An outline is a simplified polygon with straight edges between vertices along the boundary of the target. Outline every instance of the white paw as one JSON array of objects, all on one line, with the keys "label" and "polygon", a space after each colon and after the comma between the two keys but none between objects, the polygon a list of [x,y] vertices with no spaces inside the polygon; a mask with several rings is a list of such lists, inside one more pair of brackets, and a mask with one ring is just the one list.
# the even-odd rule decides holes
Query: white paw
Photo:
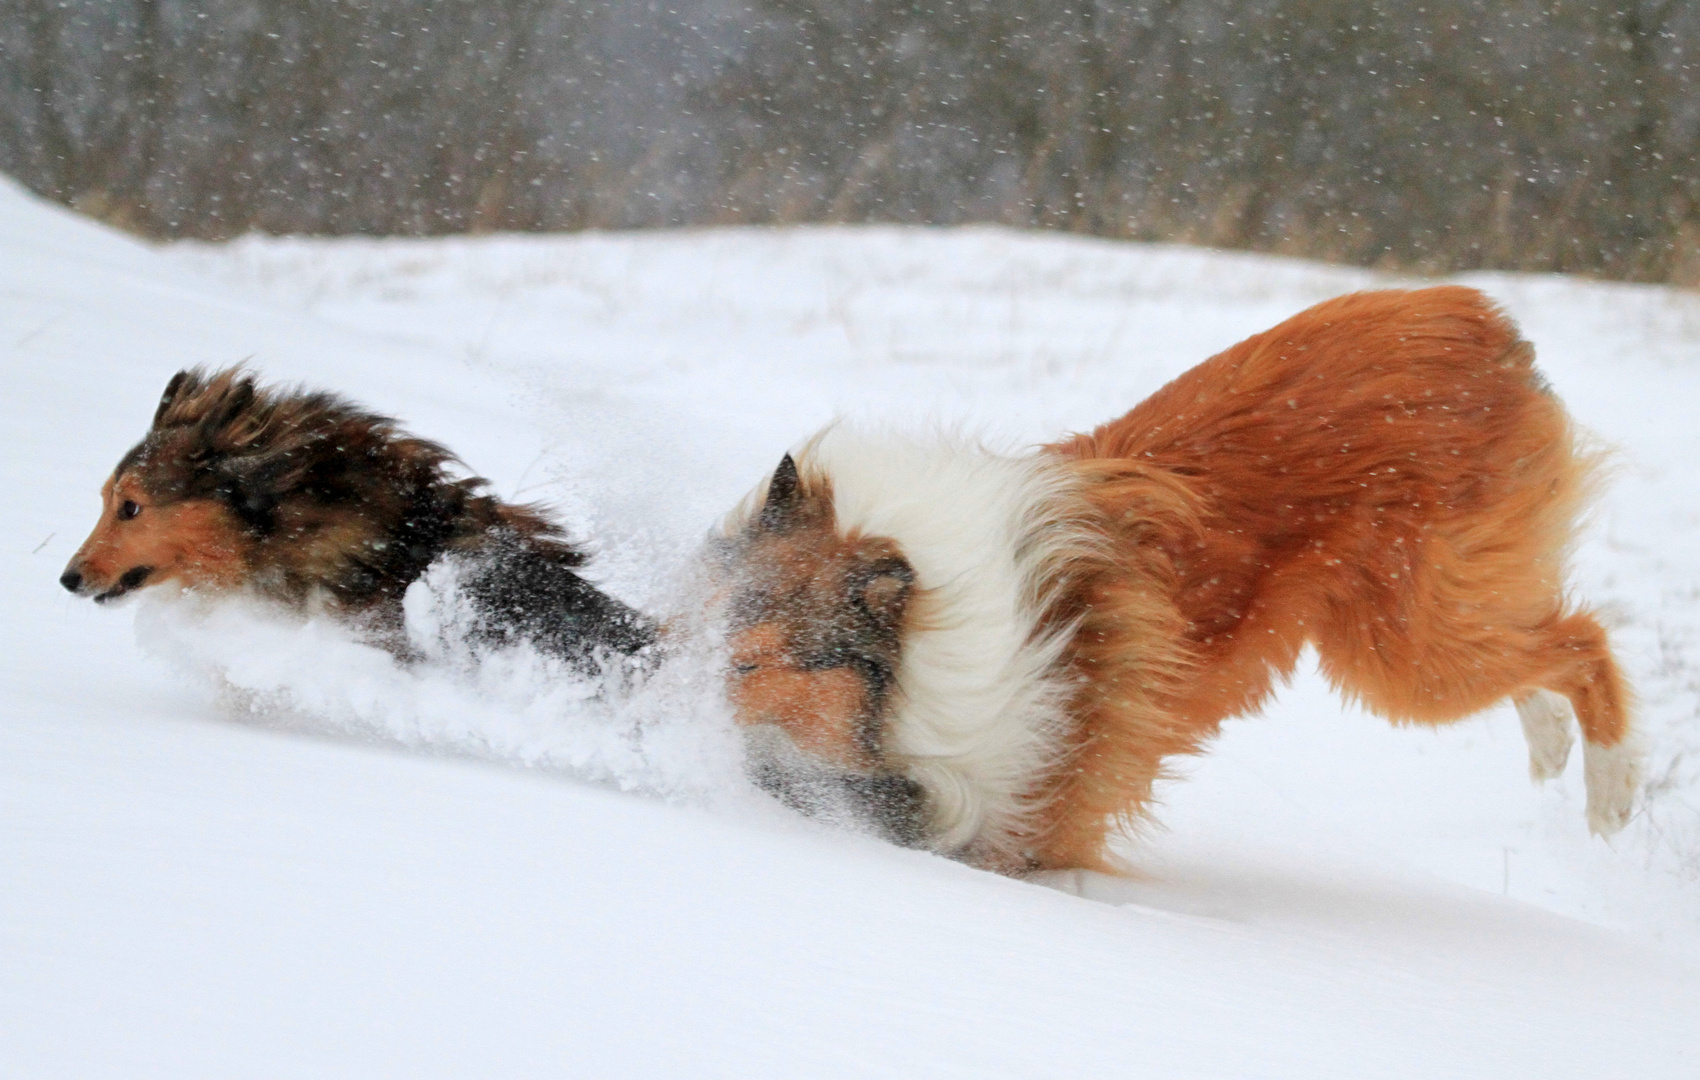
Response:
[{"label": "white paw", "polygon": [[1640,786],[1642,757],[1639,740],[1632,730],[1614,746],[1604,747],[1584,742],[1584,758],[1587,799],[1587,814],[1590,830],[1594,835],[1609,836],[1621,830],[1629,822],[1634,798]]},{"label": "white paw", "polygon": [[1549,690],[1537,689],[1527,697],[1515,703],[1529,749],[1531,778],[1538,784],[1563,773],[1572,745],[1572,707],[1566,698]]}]

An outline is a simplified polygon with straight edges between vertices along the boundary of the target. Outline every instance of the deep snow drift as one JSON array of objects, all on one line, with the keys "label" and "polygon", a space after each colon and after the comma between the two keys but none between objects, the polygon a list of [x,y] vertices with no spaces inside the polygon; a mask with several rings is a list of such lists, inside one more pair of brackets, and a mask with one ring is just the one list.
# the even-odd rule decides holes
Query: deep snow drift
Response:
[{"label": "deep snow drift", "polygon": [[[1619,449],[1619,474],[1578,557],[1578,590],[1606,612],[1641,701],[1653,779],[1636,820],[1609,845],[1586,837],[1579,754],[1559,781],[1531,787],[1522,736],[1508,706],[1444,731],[1399,730],[1341,707],[1313,675],[1300,678],[1265,718],[1240,721],[1166,793],[1161,830],[1130,846],[1146,877],[1057,881],[1089,901],[802,823],[743,788],[706,646],[640,689],[600,693],[520,651],[402,668],[331,626],[232,604],[151,598],[111,611],[68,597],[54,579],[95,518],[96,490],[178,365],[250,361],[269,377],[332,386],[446,443],[507,496],[550,499],[600,552],[591,575],[636,604],[689,617],[684,565],[705,530],[797,439],[837,413],[963,425],[1014,446],[1105,420],[1208,354],[1321,298],[1390,279],[1276,260],[981,230],[750,231],[397,242],[246,241],[226,248],[149,248],[0,188],[0,351],[4,352],[6,694],[0,753],[0,1074],[34,1076],[638,1075],[1691,1076],[1700,1068],[1700,505],[1700,433],[1700,298],[1668,290],[1508,276],[1467,278],[1508,304],[1577,418]],[[427,629],[440,614],[421,595],[409,615]]]}]

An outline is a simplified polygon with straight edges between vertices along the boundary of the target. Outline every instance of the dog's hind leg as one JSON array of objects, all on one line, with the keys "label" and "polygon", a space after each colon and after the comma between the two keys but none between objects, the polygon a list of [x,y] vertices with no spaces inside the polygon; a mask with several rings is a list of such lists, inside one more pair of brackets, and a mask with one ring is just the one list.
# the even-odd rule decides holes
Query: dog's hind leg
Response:
[{"label": "dog's hind leg", "polygon": [[1538,689],[1516,700],[1515,705],[1529,748],[1531,778],[1538,784],[1561,774],[1568,760],[1572,744],[1572,709],[1567,699],[1549,690]]},{"label": "dog's hind leg", "polygon": [[1437,725],[1455,722],[1510,697],[1516,704],[1529,743],[1531,775],[1538,781],[1559,774],[1567,758],[1571,739],[1568,714],[1573,709],[1583,737],[1588,823],[1594,834],[1611,835],[1627,824],[1640,780],[1640,746],[1629,717],[1629,692],[1608,647],[1604,629],[1587,613],[1564,613],[1555,600],[1551,614],[1528,619],[1527,610],[1473,610],[1464,618],[1452,617],[1444,604],[1421,604],[1427,617],[1405,621],[1374,616],[1386,604],[1371,602],[1318,625],[1316,640],[1325,673],[1336,686],[1392,721]]},{"label": "dog's hind leg", "polygon": [[1604,629],[1588,614],[1578,613],[1564,617],[1550,628],[1546,653],[1560,662],[1536,683],[1567,698],[1575,711],[1583,737],[1588,821],[1592,832],[1604,836],[1617,832],[1629,821],[1633,800],[1641,781],[1641,742],[1629,719],[1629,692],[1608,647]]}]

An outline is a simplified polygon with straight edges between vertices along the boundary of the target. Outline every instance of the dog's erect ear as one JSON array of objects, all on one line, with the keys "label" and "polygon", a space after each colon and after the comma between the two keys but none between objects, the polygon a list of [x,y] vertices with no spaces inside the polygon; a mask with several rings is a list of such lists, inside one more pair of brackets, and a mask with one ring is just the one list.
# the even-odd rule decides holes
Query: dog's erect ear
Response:
[{"label": "dog's erect ear", "polygon": [[169,381],[160,399],[151,426],[158,427],[171,405],[186,386],[196,381],[193,373],[189,370],[179,370]]},{"label": "dog's erect ear", "polygon": [[799,473],[793,457],[787,452],[773,474],[759,520],[761,527],[772,530],[782,530],[794,522],[803,500]]},{"label": "dog's erect ear", "polygon": [[852,589],[852,601],[869,615],[881,629],[894,632],[900,623],[913,591],[915,576],[912,568],[904,559],[894,557],[881,560],[858,575]]}]

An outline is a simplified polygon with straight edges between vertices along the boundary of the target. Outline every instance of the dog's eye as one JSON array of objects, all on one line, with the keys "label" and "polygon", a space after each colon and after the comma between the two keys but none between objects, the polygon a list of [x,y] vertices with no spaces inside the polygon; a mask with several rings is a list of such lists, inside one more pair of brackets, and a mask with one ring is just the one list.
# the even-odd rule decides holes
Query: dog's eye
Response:
[{"label": "dog's eye", "polygon": [[760,667],[758,663],[736,663],[732,665],[734,673],[738,675],[747,675],[754,672]]},{"label": "dog's eye", "polygon": [[797,667],[805,671],[816,671],[831,670],[855,664],[856,658],[845,650],[837,648],[831,648],[804,656],[797,663]]},{"label": "dog's eye", "polygon": [[134,518],[142,511],[140,505],[131,500],[125,500],[118,509],[117,516],[119,520],[129,520]]}]

